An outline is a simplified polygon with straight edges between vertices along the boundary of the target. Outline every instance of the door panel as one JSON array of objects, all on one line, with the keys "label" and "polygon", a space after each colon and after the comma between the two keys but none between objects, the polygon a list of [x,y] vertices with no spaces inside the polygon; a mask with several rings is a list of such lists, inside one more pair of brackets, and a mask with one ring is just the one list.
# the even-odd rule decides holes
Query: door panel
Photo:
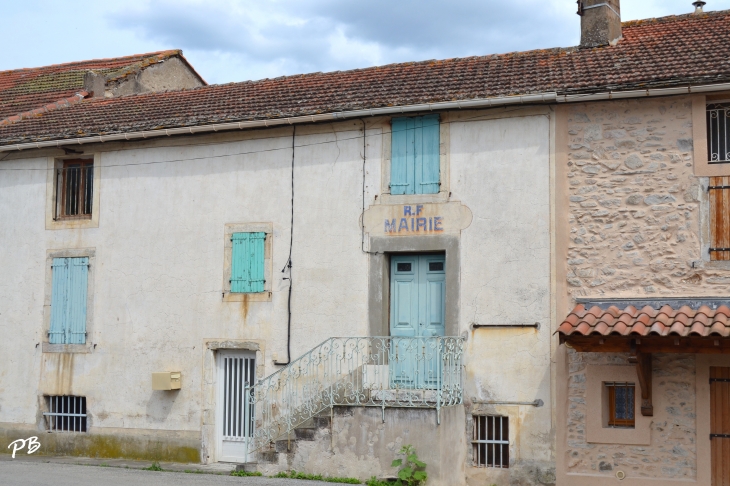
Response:
[{"label": "door panel", "polygon": [[724,367],[710,367],[710,388],[711,428],[710,432],[711,450],[712,486],[730,486],[730,368]]},{"label": "door panel", "polygon": [[392,386],[411,388],[435,388],[440,384],[441,364],[439,344],[422,338],[443,336],[445,332],[445,255],[408,255],[391,257],[391,336],[404,339],[394,339],[391,351],[391,364],[390,369]]},{"label": "door panel", "polygon": [[225,462],[247,462],[247,452],[248,442],[253,433],[254,415],[253,405],[246,399],[248,391],[255,381],[255,355],[251,352],[229,351],[219,351],[218,356],[218,393],[217,414],[218,460]]}]

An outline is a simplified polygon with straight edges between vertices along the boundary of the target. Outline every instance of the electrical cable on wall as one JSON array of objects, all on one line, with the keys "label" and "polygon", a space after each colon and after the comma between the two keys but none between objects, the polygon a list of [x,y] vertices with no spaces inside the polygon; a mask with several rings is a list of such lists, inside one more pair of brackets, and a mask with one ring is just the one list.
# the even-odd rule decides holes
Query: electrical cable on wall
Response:
[{"label": "electrical cable on wall", "polygon": [[[292,140],[291,179],[291,212],[290,235],[290,246],[288,259],[282,270],[283,274],[288,268],[289,272],[288,306],[287,335],[287,360],[284,362],[275,361],[274,365],[288,365],[291,360],[291,351],[290,347],[291,341],[291,321],[292,313],[291,309],[292,287],[293,282],[292,271],[292,256],[293,240],[294,218],[294,172],[295,150],[295,143],[296,125],[293,126]],[[288,278],[284,277],[285,281]]]}]

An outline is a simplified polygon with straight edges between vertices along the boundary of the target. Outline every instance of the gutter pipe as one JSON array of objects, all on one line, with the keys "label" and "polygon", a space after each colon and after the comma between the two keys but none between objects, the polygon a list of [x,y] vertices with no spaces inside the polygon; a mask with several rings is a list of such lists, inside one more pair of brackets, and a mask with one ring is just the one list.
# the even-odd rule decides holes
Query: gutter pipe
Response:
[{"label": "gutter pipe", "polygon": [[468,100],[418,104],[358,110],[266,120],[244,121],[132,132],[16,144],[0,146],[0,152],[17,150],[36,149],[82,144],[143,139],[165,136],[183,135],[299,124],[333,121],[370,116],[402,114],[416,112],[443,110],[483,108],[527,104],[574,103],[580,102],[678,95],[716,91],[730,90],[730,83],[719,84],[625,91],[609,91],[589,94],[559,95],[555,92],[549,92],[527,95],[488,98]]}]

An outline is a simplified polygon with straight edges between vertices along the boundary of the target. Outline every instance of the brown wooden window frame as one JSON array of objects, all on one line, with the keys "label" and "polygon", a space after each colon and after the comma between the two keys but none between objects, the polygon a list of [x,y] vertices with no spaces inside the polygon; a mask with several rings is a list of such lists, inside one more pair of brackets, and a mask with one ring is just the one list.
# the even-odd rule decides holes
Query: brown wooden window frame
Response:
[{"label": "brown wooden window frame", "polygon": [[[94,210],[93,205],[94,163],[93,159],[74,159],[62,161],[61,167],[56,169],[55,181],[56,185],[55,220],[80,220],[91,219]],[[77,178],[74,186],[75,173]],[[74,194],[69,194],[69,188]]]},{"label": "brown wooden window frame", "polygon": [[[635,428],[635,424],[636,416],[635,411],[636,389],[635,383],[629,382],[607,382],[603,384],[607,390],[608,421],[607,425],[610,427],[625,428]],[[629,404],[629,402],[625,403],[626,410],[633,410],[633,418],[616,418],[616,387],[627,388],[634,388],[633,399]],[[629,395],[627,392],[627,398]]]}]

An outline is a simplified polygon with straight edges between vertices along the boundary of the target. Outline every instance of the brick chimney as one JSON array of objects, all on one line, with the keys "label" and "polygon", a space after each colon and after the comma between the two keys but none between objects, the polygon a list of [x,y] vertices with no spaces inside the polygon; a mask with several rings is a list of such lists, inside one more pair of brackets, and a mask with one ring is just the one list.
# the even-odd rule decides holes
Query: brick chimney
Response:
[{"label": "brick chimney", "polygon": [[616,43],[622,37],[620,10],[620,0],[578,0],[578,13],[581,17],[581,47],[597,47]]}]

